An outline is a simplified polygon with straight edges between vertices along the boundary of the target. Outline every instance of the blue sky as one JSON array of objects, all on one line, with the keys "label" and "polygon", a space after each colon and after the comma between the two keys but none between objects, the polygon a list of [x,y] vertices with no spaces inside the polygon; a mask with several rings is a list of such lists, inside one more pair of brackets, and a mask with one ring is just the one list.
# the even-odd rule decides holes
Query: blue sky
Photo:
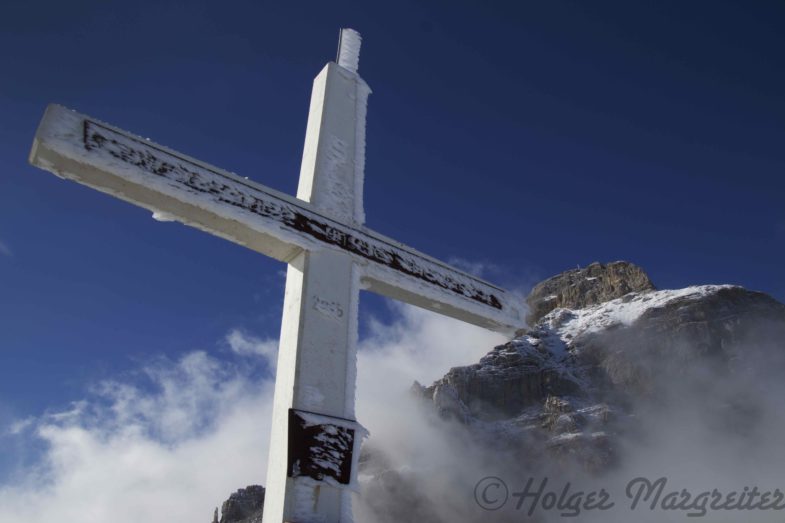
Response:
[{"label": "blue sky", "polygon": [[[0,427],[80,398],[88,384],[127,373],[152,357],[177,358],[194,349],[227,354],[226,333],[236,328],[264,340],[278,335],[285,266],[196,230],[152,220],[149,213],[31,167],[26,161],[33,135],[46,103],[58,102],[279,190],[295,193],[312,79],[335,52],[339,26],[352,26],[364,35],[360,71],[373,90],[369,103],[365,203],[368,226],[436,257],[483,264],[486,278],[520,290],[556,272],[595,261],[630,260],[643,266],[660,289],[705,283],[736,283],[785,299],[785,207],[783,201],[785,154],[785,71],[783,67],[785,8],[782,3],[708,2],[398,2],[383,4],[327,2],[21,2],[10,0],[0,12]],[[394,322],[397,314],[381,299],[362,295],[361,328],[367,334],[372,317]]]}]

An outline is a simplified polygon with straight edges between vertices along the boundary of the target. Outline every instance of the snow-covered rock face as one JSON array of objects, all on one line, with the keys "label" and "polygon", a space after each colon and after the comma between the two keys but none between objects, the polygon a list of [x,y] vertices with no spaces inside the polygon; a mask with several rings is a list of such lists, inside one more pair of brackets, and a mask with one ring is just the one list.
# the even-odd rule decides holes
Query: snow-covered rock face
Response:
[{"label": "snow-covered rock face", "polygon": [[733,290],[745,292],[743,288],[729,285],[690,286],[684,289],[655,291],[641,293],[631,292],[620,298],[582,309],[573,310],[565,308],[557,308],[543,317],[539,324],[569,345],[575,345],[575,340],[587,335],[617,328],[631,326],[648,312],[663,308],[677,302],[684,305],[697,302],[705,298],[716,294],[721,290]]},{"label": "snow-covered rock face", "polygon": [[771,340],[785,339],[785,306],[766,295],[730,285],[704,285],[675,290],[632,292],[618,298],[578,309],[556,308],[544,315],[539,322],[504,345],[496,347],[474,365],[454,368],[431,386],[418,388],[418,394],[432,402],[442,417],[457,420],[471,428],[518,438],[535,433],[549,455],[581,459],[586,467],[596,470],[613,462],[611,441],[616,430],[634,412],[630,405],[640,401],[662,400],[700,385],[702,378],[752,369],[754,362],[774,362],[785,370],[785,360],[780,361],[782,351],[771,347]]}]

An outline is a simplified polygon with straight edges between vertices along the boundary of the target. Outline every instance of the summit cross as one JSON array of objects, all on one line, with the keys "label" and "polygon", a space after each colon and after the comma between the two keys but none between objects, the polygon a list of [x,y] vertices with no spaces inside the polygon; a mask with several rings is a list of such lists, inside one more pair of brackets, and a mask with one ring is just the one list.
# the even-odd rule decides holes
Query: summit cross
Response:
[{"label": "summit cross", "polygon": [[361,36],[351,29],[342,29],[337,62],[329,62],[314,80],[298,187],[296,198],[266,187],[58,105],[49,105],[37,130],[29,162],[60,177],[77,182],[236,243],[288,264],[276,377],[263,523],[334,523],[351,521],[351,491],[357,489],[356,476],[359,448],[366,431],[355,420],[357,312],[360,290],[367,290],[496,331],[508,333],[524,324],[521,307],[510,293],[364,227],[363,193],[366,104],[370,89],[358,73]]}]

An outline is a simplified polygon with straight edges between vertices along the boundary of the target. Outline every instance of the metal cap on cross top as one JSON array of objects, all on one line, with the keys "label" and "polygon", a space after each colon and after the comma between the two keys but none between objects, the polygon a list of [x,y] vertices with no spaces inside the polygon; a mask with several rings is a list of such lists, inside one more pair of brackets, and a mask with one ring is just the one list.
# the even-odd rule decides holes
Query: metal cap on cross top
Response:
[{"label": "metal cap on cross top", "polygon": [[350,489],[356,488],[356,467],[364,430],[355,420],[357,312],[359,290],[368,290],[493,330],[510,333],[524,324],[522,302],[509,292],[365,227],[363,201],[366,102],[370,90],[357,73],[362,38],[354,29],[342,29],[336,63],[328,63],[314,80],[297,196],[289,196],[59,105],[49,105],[36,133],[29,159],[33,165],[249,248],[288,264],[278,358],[264,514],[264,523],[323,521],[333,523],[348,518],[351,513]]}]

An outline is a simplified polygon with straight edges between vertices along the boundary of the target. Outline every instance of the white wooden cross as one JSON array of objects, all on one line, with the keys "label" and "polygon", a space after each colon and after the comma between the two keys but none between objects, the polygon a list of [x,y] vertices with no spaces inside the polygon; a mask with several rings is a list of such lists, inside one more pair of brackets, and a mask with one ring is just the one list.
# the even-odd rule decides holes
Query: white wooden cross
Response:
[{"label": "white wooden cross", "polygon": [[360,47],[360,34],[346,28],[342,33],[337,63],[329,62],[314,81],[298,190],[296,199],[58,105],[49,105],[37,131],[30,156],[33,165],[247,247],[288,264],[277,369],[264,516],[264,523],[298,523],[351,521],[350,490],[354,489],[359,448],[364,430],[355,420],[357,308],[361,288],[496,331],[509,332],[523,324],[522,308],[508,292],[364,227],[363,190],[366,104],[370,89],[357,73]]}]

